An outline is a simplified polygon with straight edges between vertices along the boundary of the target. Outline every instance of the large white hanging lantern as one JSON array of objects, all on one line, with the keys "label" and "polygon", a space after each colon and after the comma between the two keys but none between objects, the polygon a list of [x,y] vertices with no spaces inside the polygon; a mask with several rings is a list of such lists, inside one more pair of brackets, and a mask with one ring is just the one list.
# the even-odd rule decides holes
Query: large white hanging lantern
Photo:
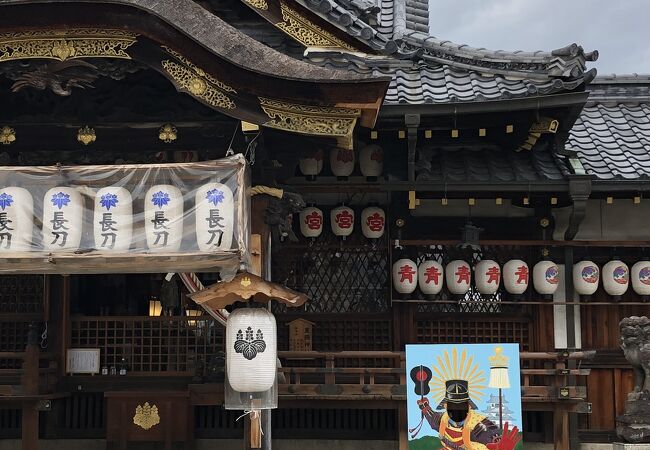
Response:
[{"label": "large white hanging lantern", "polygon": [[439,294],[443,286],[444,272],[443,267],[439,262],[432,260],[428,260],[421,263],[418,268],[418,285],[421,292],[425,295],[435,295]]},{"label": "large white hanging lantern", "polygon": [[360,150],[359,159],[360,170],[363,176],[368,177],[378,177],[382,175],[383,169],[383,151],[381,147],[373,144],[374,145],[367,145]]},{"label": "large white hanging lantern", "polygon": [[630,271],[630,276],[633,289],[638,295],[645,296],[650,296],[650,261],[646,260],[642,260],[633,265]]},{"label": "large white hanging lantern", "polygon": [[418,268],[414,261],[404,258],[405,259],[400,259],[393,264],[392,271],[393,284],[395,291],[401,294],[410,294],[414,292],[418,284]]},{"label": "large white hanging lantern", "polygon": [[335,235],[341,237],[346,237],[352,234],[354,227],[354,210],[347,206],[341,206],[331,210],[330,215],[330,221],[332,230]]},{"label": "large white hanging lantern", "polygon": [[348,150],[339,148],[335,148],[330,151],[330,166],[333,174],[338,177],[348,177],[354,172],[355,158],[355,154],[353,150]]},{"label": "large white hanging lantern", "polygon": [[533,268],[533,284],[536,291],[542,295],[552,295],[557,291],[559,280],[559,268],[553,261],[544,260],[537,263]]},{"label": "large white hanging lantern", "polygon": [[274,385],[277,371],[277,338],[276,321],[272,313],[264,308],[242,308],[234,310],[229,316],[226,325],[226,361],[228,382],[234,391],[247,393],[267,391]]},{"label": "large white hanging lantern", "polygon": [[454,260],[447,264],[445,271],[445,279],[449,293],[456,295],[463,295],[467,293],[470,287],[471,281],[471,268],[469,264],[462,260]]},{"label": "large white hanging lantern", "polygon": [[475,282],[477,290],[484,295],[492,295],[496,293],[500,285],[501,273],[500,265],[492,260],[480,260],[475,267]]},{"label": "large white hanging lantern", "polygon": [[12,187],[0,189],[0,252],[4,253],[21,252],[26,252],[32,250],[33,228],[33,199],[30,193],[24,188]]},{"label": "large white hanging lantern", "polygon": [[307,207],[300,212],[299,217],[301,234],[308,238],[317,238],[322,234],[323,228],[323,221],[324,219],[322,210],[315,207]]},{"label": "large white hanging lantern", "polygon": [[361,214],[361,220],[362,232],[365,237],[369,239],[379,239],[384,235],[386,217],[383,209],[376,207],[366,207]]},{"label": "large white hanging lantern", "polygon": [[94,209],[94,234],[95,248],[100,251],[128,251],[131,245],[133,224],[132,209],[132,196],[125,188],[119,187],[107,187],[98,190],[95,196]]},{"label": "large white hanging lantern", "polygon": [[529,283],[529,268],[526,262],[518,259],[507,261],[507,263],[503,266],[503,279],[504,287],[509,294],[520,295],[526,291]]},{"label": "large white hanging lantern", "polygon": [[323,150],[319,149],[310,156],[299,160],[299,167],[302,174],[307,177],[313,178],[318,175],[319,175],[322,170],[323,166]]},{"label": "large white hanging lantern", "polygon": [[575,291],[580,295],[587,296],[593,295],[597,291],[600,277],[599,267],[592,261],[580,261],[573,265],[572,279]]},{"label": "large white hanging lantern", "polygon": [[43,229],[43,248],[49,252],[54,252],[70,250],[77,250],[81,242],[83,223],[83,202],[82,197],[78,191],[69,187],[56,187],[47,191],[43,200],[43,215],[42,219]]},{"label": "large white hanging lantern", "polygon": [[622,296],[627,291],[629,284],[629,268],[625,263],[619,260],[613,260],[605,264],[602,269],[602,277],[604,290],[610,295],[616,297]]},{"label": "large white hanging lantern", "polygon": [[180,250],[183,234],[183,197],[180,189],[174,186],[161,184],[150,187],[145,196],[145,230],[147,245],[150,250],[156,252],[176,252]]},{"label": "large white hanging lantern", "polygon": [[234,218],[235,214],[233,193],[229,187],[221,183],[213,182],[205,185],[198,189],[195,197],[196,207],[196,233],[199,250],[203,252],[208,252],[222,250],[230,250],[232,245],[234,228]]}]

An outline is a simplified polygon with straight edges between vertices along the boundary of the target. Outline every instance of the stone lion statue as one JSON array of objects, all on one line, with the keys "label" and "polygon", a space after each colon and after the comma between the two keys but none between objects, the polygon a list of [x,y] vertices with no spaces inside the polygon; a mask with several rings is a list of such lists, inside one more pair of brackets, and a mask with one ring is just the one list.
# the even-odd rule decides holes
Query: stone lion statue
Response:
[{"label": "stone lion statue", "polygon": [[650,318],[634,316],[623,319],[620,324],[621,347],[628,362],[632,365],[634,372],[634,391],[628,394],[624,414],[616,418],[616,428],[618,436],[628,443],[650,443]]},{"label": "stone lion statue", "polygon": [[620,322],[620,335],[621,347],[628,362],[632,365],[634,372],[634,392],[650,391],[650,319],[647,317],[632,316],[624,319]]}]

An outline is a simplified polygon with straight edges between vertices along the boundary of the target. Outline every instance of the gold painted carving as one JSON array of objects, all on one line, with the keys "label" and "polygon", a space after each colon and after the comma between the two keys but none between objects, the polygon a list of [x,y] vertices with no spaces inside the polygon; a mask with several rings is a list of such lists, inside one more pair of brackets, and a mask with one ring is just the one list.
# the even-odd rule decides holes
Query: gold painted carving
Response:
[{"label": "gold painted carving", "polygon": [[360,109],[352,109],[303,105],[296,104],[260,97],[260,104],[263,110],[271,120],[267,121],[264,125],[270,127],[295,132],[314,135],[343,136],[350,136],[361,113]]},{"label": "gold painted carving", "polygon": [[144,405],[139,405],[136,407],[135,414],[133,418],[133,423],[138,426],[145,430],[149,430],[154,426],[160,423],[160,417],[158,413],[157,405],[150,406],[148,402],[145,402]]},{"label": "gold painted carving", "polygon": [[162,66],[167,73],[172,77],[181,88],[187,91],[192,95],[202,100],[211,106],[224,109],[233,109],[237,106],[225,92],[229,92],[236,93],[236,91],[231,87],[213,77],[176,52],[166,47],[164,47],[169,53],[183,63],[181,64],[173,61],[167,60],[162,61]]},{"label": "gold painted carving", "polygon": [[136,42],[136,34],[121,30],[101,29],[71,29],[69,30],[39,30],[0,34],[0,62],[15,60],[40,58],[64,61],[69,59],[82,58],[105,57],[125,59],[132,59],[126,50]]},{"label": "gold painted carving", "polygon": [[284,32],[292,37],[306,47],[342,48],[350,50],[355,50],[351,46],[327,31],[313,23],[296,11],[288,6],[283,2],[280,3],[283,20],[275,25]]},{"label": "gold painted carving", "polygon": [[246,0],[244,1],[255,8],[263,10],[268,10],[268,5],[266,1],[264,0]]}]

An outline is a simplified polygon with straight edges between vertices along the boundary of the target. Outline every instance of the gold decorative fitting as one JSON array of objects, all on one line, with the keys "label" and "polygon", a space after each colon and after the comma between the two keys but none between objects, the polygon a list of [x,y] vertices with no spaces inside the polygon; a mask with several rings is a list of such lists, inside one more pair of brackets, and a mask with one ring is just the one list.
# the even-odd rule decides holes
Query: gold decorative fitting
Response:
[{"label": "gold decorative fitting", "polygon": [[132,59],[126,50],[136,42],[137,34],[132,33],[121,30],[107,29],[68,29],[64,30],[39,30],[0,34],[0,62],[16,60],[40,58],[64,61],[70,59],[100,57],[105,57],[125,59]]},{"label": "gold decorative fitting", "polygon": [[88,126],[84,126],[78,130],[77,140],[84,145],[88,145],[96,141],[96,134],[94,129]]},{"label": "gold decorative fitting", "polygon": [[361,114],[361,109],[353,109],[304,105],[289,103],[278,100],[259,97],[261,107],[270,120],[263,124],[268,127],[306,134],[329,136],[351,136],[357,119]]},{"label": "gold decorative fitting", "polygon": [[539,223],[541,227],[545,228],[549,226],[550,224],[550,222],[548,218],[542,218]]},{"label": "gold decorative fitting", "polygon": [[161,63],[163,68],[174,80],[182,89],[213,107],[225,109],[234,109],[237,105],[223,92],[229,92],[236,93],[236,91],[231,87],[211,76],[178,53],[165,46],[164,49],[182,63],[178,63],[170,60],[165,60]]},{"label": "gold decorative fitting", "polygon": [[14,129],[8,126],[5,126],[0,129],[0,144],[5,145],[9,145],[16,141],[16,134]]},{"label": "gold decorative fitting", "polygon": [[246,3],[254,7],[255,8],[262,10],[268,10],[268,5],[266,1],[264,0],[245,0]]},{"label": "gold decorative fitting", "polygon": [[251,281],[250,277],[245,277],[243,278],[242,279],[240,283],[242,285],[240,286],[247,287],[251,285]]},{"label": "gold decorative fitting", "polygon": [[283,21],[276,24],[276,27],[284,32],[306,47],[342,48],[350,50],[355,50],[354,48],[332,34],[318,26],[284,3],[280,2]]},{"label": "gold decorative fitting", "polygon": [[160,423],[160,417],[158,413],[158,409],[156,405],[150,406],[148,402],[145,402],[144,405],[139,405],[136,407],[135,414],[133,418],[133,423],[138,426],[145,430],[149,430],[154,426]]},{"label": "gold decorative fitting", "polygon": [[529,132],[532,133],[556,133],[559,127],[559,122],[558,120],[546,117],[542,117],[536,122],[531,125]]},{"label": "gold decorative fitting", "polygon": [[177,129],[171,124],[165,124],[160,128],[159,133],[159,139],[165,143],[171,143],[177,139]]},{"label": "gold decorative fitting", "polygon": [[542,251],[542,256],[544,257],[548,257],[550,255],[550,251],[546,248],[545,247]]}]

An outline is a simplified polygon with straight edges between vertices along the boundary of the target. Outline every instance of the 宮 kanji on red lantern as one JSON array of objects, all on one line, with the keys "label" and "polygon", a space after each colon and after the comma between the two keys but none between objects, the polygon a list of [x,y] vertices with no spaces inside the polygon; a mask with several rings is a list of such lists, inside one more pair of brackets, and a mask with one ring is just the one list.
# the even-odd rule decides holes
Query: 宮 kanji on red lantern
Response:
[{"label": "\u5bae kanji on red lantern", "polygon": [[384,225],[384,217],[377,212],[375,212],[375,213],[369,216],[366,221],[368,228],[372,231],[376,231],[374,232],[380,231],[383,229]]},{"label": "\u5bae kanji on red lantern", "polygon": [[345,210],[336,215],[336,222],[340,228],[345,229],[351,228],[351,227],[353,223],[353,216],[349,211]]},{"label": "\u5bae kanji on red lantern", "polygon": [[322,217],[318,212],[314,211],[310,214],[308,214],[305,218],[305,223],[309,229],[314,230],[319,230],[322,225],[323,218]]}]

